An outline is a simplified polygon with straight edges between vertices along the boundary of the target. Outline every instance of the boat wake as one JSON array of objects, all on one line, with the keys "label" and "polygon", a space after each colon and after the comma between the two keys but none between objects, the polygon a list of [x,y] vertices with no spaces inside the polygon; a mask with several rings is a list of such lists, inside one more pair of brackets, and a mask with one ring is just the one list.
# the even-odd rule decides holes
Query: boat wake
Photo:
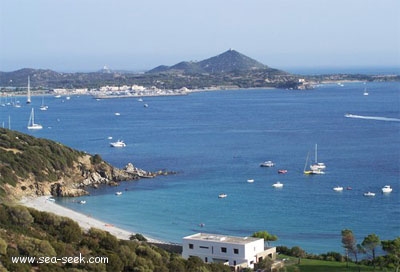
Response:
[{"label": "boat wake", "polygon": [[396,122],[400,122],[400,119],[396,118],[381,117],[377,116],[365,116],[349,114],[345,114],[345,117],[349,118],[366,119],[372,120],[387,121]]}]

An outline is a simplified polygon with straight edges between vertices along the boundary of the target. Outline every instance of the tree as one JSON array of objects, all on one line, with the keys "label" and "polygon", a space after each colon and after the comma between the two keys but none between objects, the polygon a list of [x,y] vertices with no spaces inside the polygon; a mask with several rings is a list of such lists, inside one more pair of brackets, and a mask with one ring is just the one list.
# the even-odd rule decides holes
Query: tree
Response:
[{"label": "tree", "polygon": [[291,255],[295,257],[298,257],[298,263],[299,265],[301,261],[301,257],[302,258],[306,257],[306,253],[303,249],[298,246],[295,246],[291,248]]},{"label": "tree", "polygon": [[262,238],[267,242],[267,246],[269,245],[268,241],[275,241],[279,238],[275,235],[270,234],[266,231],[260,231],[253,233],[252,237],[261,238]]},{"label": "tree", "polygon": [[381,242],[383,250],[389,253],[389,258],[390,256],[393,261],[393,262],[396,267],[396,272],[399,271],[400,267],[400,237],[395,238],[397,239],[391,240],[386,240]]},{"label": "tree", "polygon": [[361,244],[366,251],[372,253],[372,261],[375,267],[374,260],[376,256],[376,249],[381,243],[380,239],[379,238],[376,234],[369,234],[369,235],[365,237]]},{"label": "tree", "polygon": [[341,231],[342,239],[342,243],[344,248],[345,248],[347,260],[347,266],[348,264],[348,255],[349,253],[353,254],[356,260],[357,263],[358,261],[358,251],[357,247],[356,240],[352,231],[348,229],[345,229]]}]

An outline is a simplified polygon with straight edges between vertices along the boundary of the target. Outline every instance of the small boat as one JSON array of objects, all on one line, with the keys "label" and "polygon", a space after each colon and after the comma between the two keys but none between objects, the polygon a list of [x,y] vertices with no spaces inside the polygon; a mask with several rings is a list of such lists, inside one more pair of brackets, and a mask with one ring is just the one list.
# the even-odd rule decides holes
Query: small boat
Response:
[{"label": "small boat", "polygon": [[283,186],[283,184],[282,183],[278,181],[279,182],[274,183],[272,186],[275,188],[282,188]]},{"label": "small boat", "polygon": [[276,166],[274,165],[276,164],[271,161],[266,161],[262,163],[261,162],[260,167],[271,167]]},{"label": "small boat", "polygon": [[54,202],[55,202],[55,199],[50,197],[46,199],[49,201]]},{"label": "small boat", "polygon": [[219,198],[226,198],[227,196],[227,194],[221,193],[223,194],[219,194],[218,197]]},{"label": "small boat", "polygon": [[82,200],[77,203],[81,204],[86,204],[86,201],[84,200]]},{"label": "small boat", "polygon": [[368,96],[369,94],[366,88],[365,87],[363,94],[364,96]]},{"label": "small boat", "polygon": [[117,112],[116,111],[115,116],[120,116],[120,114],[121,113]]},{"label": "small boat", "polygon": [[114,194],[116,195],[122,195],[122,193],[123,192],[119,191]]},{"label": "small boat", "polygon": [[254,181],[254,179],[248,179],[247,182],[249,183],[253,183]]},{"label": "small boat", "polygon": [[346,186],[346,190],[352,190],[352,187],[348,186],[347,188]]},{"label": "small boat", "polygon": [[337,186],[333,188],[333,190],[339,192],[343,191],[343,187],[339,186]]},{"label": "small boat", "polygon": [[390,185],[384,185],[386,186],[382,187],[382,193],[391,193],[393,189],[392,189]]},{"label": "small boat", "polygon": [[278,172],[280,174],[286,174],[288,171],[285,169],[279,169]]},{"label": "small boat", "polygon": [[371,192],[365,192],[363,195],[367,197],[374,197],[375,195],[375,193]]},{"label": "small boat", "polygon": [[142,105],[146,108],[150,105],[147,104]]},{"label": "small boat", "polygon": [[29,119],[27,128],[31,130],[36,130],[44,128],[41,126],[43,125],[37,124],[35,123],[34,118],[34,109],[32,108],[30,117]]},{"label": "small boat", "polygon": [[113,147],[126,147],[126,144],[121,140],[116,141],[118,142],[114,142],[110,143],[110,146]]}]

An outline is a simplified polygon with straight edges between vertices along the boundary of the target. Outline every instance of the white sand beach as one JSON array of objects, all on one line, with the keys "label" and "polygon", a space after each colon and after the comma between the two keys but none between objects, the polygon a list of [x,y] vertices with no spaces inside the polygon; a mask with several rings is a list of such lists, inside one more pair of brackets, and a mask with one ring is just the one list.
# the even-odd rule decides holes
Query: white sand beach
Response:
[{"label": "white sand beach", "polygon": [[[99,229],[106,231],[115,236],[119,239],[128,240],[133,233],[129,231],[116,227],[111,224],[101,221],[87,215],[85,215],[62,206],[53,201],[48,200],[50,196],[43,196],[39,197],[27,197],[23,198],[20,202],[23,206],[34,208],[40,211],[44,211],[56,214],[57,215],[67,217],[77,222],[80,226],[80,227],[86,231],[93,227]],[[157,243],[164,243],[159,241],[146,237],[148,242]]]}]

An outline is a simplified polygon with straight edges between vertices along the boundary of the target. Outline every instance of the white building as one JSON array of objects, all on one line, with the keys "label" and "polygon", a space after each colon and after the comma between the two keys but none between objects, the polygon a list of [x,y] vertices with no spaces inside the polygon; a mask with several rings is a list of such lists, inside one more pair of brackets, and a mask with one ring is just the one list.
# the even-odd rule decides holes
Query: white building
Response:
[{"label": "white building", "polygon": [[239,268],[243,268],[247,267],[254,268],[254,264],[260,261],[268,256],[275,261],[276,255],[276,248],[272,247],[265,249],[264,246],[264,239],[260,238],[246,237],[237,237],[213,234],[197,233],[183,238],[182,247],[183,245],[182,257],[186,259],[192,256],[196,256],[202,259],[206,263],[217,262],[226,264],[235,268],[235,272]]}]

